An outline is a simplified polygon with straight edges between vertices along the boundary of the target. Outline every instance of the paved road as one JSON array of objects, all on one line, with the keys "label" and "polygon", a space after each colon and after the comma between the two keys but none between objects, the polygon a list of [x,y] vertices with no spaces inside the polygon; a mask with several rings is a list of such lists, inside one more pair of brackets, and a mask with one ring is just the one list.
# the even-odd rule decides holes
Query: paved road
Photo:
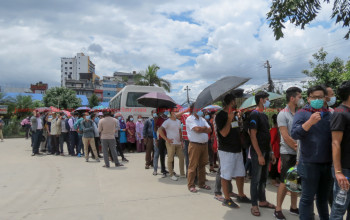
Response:
[{"label": "paved road", "polygon": [[[176,182],[160,176],[152,176],[152,170],[144,170],[144,153],[125,154],[130,161],[125,167],[107,169],[102,167],[103,163],[90,162],[86,163],[83,158],[55,156],[48,155],[31,157],[30,141],[22,139],[6,139],[5,142],[0,142],[0,220],[21,219],[36,219],[65,220],[74,219],[95,220],[138,219],[186,220],[199,219],[203,220],[224,219],[257,219],[250,214],[250,205],[242,204],[240,209],[233,210],[222,206],[217,200],[213,199],[213,191],[200,191],[195,194],[191,193],[187,190],[185,178]],[[276,188],[269,185],[267,191],[268,200],[274,203],[276,202]],[[273,211],[261,209],[262,217],[258,219],[272,219]],[[215,176],[207,176],[209,186],[214,187]],[[284,212],[288,220],[298,219],[285,210]],[[290,205],[290,200],[288,196],[283,208],[288,209]],[[245,191],[249,196],[249,184],[245,184]],[[175,170],[179,173],[176,159]]]}]

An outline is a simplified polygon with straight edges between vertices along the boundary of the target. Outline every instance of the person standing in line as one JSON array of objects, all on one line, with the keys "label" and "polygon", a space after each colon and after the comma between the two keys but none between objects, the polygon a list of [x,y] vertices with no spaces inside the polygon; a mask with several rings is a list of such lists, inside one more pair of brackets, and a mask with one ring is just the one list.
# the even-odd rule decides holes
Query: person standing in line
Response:
[{"label": "person standing in line", "polygon": [[211,187],[205,184],[206,177],[205,166],[208,162],[208,133],[212,132],[211,128],[203,117],[203,111],[194,111],[194,104],[192,104],[190,108],[191,115],[186,120],[186,128],[189,141],[189,159],[188,178],[188,182],[187,186],[190,192],[194,193],[198,192],[194,183],[197,175],[199,188],[207,190],[211,190]]},{"label": "person standing in line", "polygon": [[[151,117],[147,120],[145,122],[143,129],[143,133],[144,141],[146,146],[145,165],[145,169],[149,169],[149,167],[153,165],[154,170],[153,175],[157,175],[158,162],[159,152],[157,146],[155,146],[155,141],[156,135],[154,131],[154,120],[157,116],[156,110],[152,110],[151,113]],[[158,151],[157,158],[155,158],[155,152],[153,156],[152,157],[152,152],[157,150]],[[154,160],[158,160],[155,167]]]},{"label": "person standing in line", "polygon": [[53,116],[52,118],[52,114],[51,112],[47,114],[44,123],[45,121],[44,127],[45,125],[45,129],[47,132],[47,140],[46,145],[47,143],[47,155],[52,155],[52,147],[53,143],[52,145],[51,130],[51,123]]},{"label": "person standing in line", "polygon": [[[129,160],[125,158],[120,142],[119,133],[120,135],[120,123],[118,118],[121,117],[121,113],[116,113],[115,116],[116,124],[117,124],[115,133],[116,145],[116,149],[118,154],[122,157],[122,161],[125,162],[129,162]],[[112,158],[111,151],[110,153],[110,157]]]},{"label": "person standing in line", "polygon": [[136,123],[136,138],[137,152],[144,152],[145,150],[144,144],[143,129],[144,126],[143,121],[141,115],[140,116],[139,114],[138,119]]},{"label": "person standing in line", "polygon": [[[91,115],[91,120],[93,123],[94,128],[94,132],[95,136],[94,135],[95,142],[97,153],[97,155],[94,155],[92,157],[94,160],[96,157],[101,158],[103,157],[100,155],[100,148],[101,144],[100,137],[98,130],[98,124],[95,119],[98,118],[96,113]],[[92,152],[92,154],[94,153],[93,152],[90,146],[89,148],[89,153]]]},{"label": "person standing in line", "polygon": [[240,135],[240,129],[238,121],[235,117],[234,110],[236,107],[235,96],[231,94],[227,94],[223,100],[223,110],[218,113],[215,118],[215,122],[217,131],[217,135],[219,143],[219,148],[218,152],[220,160],[221,183],[223,190],[225,198],[222,205],[232,208],[239,208],[238,204],[235,203],[230,197],[230,192],[232,192],[232,188],[231,183],[232,179],[235,178],[238,191],[237,200],[240,203],[251,203],[251,201],[244,193],[244,186],[245,170],[243,156],[242,152],[243,146],[241,142]]},{"label": "person standing in line", "polygon": [[82,139],[84,147],[85,157],[87,163],[89,160],[89,154],[88,152],[89,144],[95,156],[96,161],[99,162],[100,162],[96,148],[95,142],[95,138],[94,123],[91,119],[91,118],[88,112],[85,112],[83,115],[83,119],[84,119],[80,124],[80,128],[83,134],[82,135]]},{"label": "person standing in line", "polygon": [[4,141],[3,134],[3,128],[5,124],[3,120],[2,119],[3,116],[0,116],[0,138],[2,143]]},{"label": "person standing in line", "polygon": [[25,139],[29,139],[29,135],[30,125],[31,127],[30,122],[30,117],[26,117],[26,118],[22,120],[21,125],[24,129],[25,131]]},{"label": "person standing in line", "polygon": [[308,104],[302,109],[297,112],[294,117],[291,133],[292,138],[300,141],[300,157],[297,169],[301,179],[302,193],[299,204],[300,219],[305,220],[312,219],[313,217],[315,194],[318,213],[321,219],[329,219],[328,204],[328,198],[330,193],[333,180],[332,179],[331,167],[332,159],[332,137],[330,125],[331,114],[324,105],[327,90],[323,86],[317,85],[307,89]]},{"label": "person standing in line", "polygon": [[61,133],[59,137],[60,152],[61,156],[64,156],[64,152],[63,147],[65,141],[67,146],[67,149],[68,153],[70,148],[69,131],[69,127],[68,120],[66,116],[63,112],[60,113],[61,121],[60,119],[61,123],[60,125],[61,129]]},{"label": "person standing in line", "polygon": [[[280,138],[280,147],[281,169],[281,173],[280,178],[281,182],[278,189],[277,196],[277,205],[274,214],[275,218],[279,220],[284,220],[285,218],[282,212],[282,205],[285,197],[287,193],[287,189],[284,181],[286,177],[287,173],[290,168],[295,166],[297,161],[297,141],[291,137],[291,131],[295,114],[298,107],[300,108],[304,106],[304,101],[301,94],[302,90],[297,87],[291,87],[286,90],[286,99],[288,103],[284,109],[280,111],[277,117],[277,122],[279,129],[281,137]],[[291,202],[290,213],[294,215],[299,215],[299,210],[297,207],[297,198],[298,194],[294,192],[291,192]]]},{"label": "person standing in line", "polygon": [[82,157],[80,156],[84,155],[84,148],[82,139],[83,133],[83,132],[80,127],[81,127],[81,122],[84,121],[83,115],[84,113],[80,114],[79,114],[78,118],[74,124],[74,128],[76,129],[78,136],[78,142],[77,153],[77,157]]},{"label": "person standing in line", "polygon": [[[166,142],[167,151],[168,155],[168,166],[170,178],[175,181],[179,180],[178,179],[174,174],[174,169],[173,165],[175,152],[179,159],[180,177],[185,178],[184,164],[183,145],[182,134],[181,129],[181,125],[180,120],[176,119],[176,115],[173,108],[170,111],[170,118],[165,121],[159,129],[158,131],[160,135]],[[166,135],[164,134],[164,130],[166,131]]]},{"label": "person standing in line", "polygon": [[[342,104],[334,110],[331,121],[332,140],[332,144],[333,166],[332,171],[333,175],[336,180],[333,187],[333,193],[335,200],[333,203],[331,213],[330,219],[335,220],[342,220],[346,210],[348,210],[347,219],[349,219],[350,199],[349,183],[350,173],[350,106],[350,80],[342,83],[338,88],[337,92],[342,102]],[[346,199],[344,205],[337,203],[336,199],[341,190],[346,191]]]},{"label": "person standing in line", "polygon": [[127,119],[126,127],[127,139],[127,146],[130,153],[133,153],[136,148],[136,126],[134,122],[134,119],[132,115],[129,115]]},{"label": "person standing in line", "polygon": [[33,141],[32,156],[39,155],[40,155],[39,150],[40,143],[43,130],[43,122],[41,118],[40,119],[40,115],[37,111],[33,111],[33,115],[31,118],[31,122],[32,126],[31,129],[32,129]]},{"label": "person standing in line", "polygon": [[[160,135],[156,135],[158,136],[157,147],[158,145],[159,155],[160,159],[161,167],[162,178],[165,178],[168,172],[166,169],[165,164],[165,158],[166,146],[165,141]],[[158,130],[164,122],[164,121],[168,119],[169,113],[167,110],[164,110],[160,111],[158,116],[159,117],[155,118],[155,128],[154,126],[155,132],[158,132]],[[164,135],[166,135],[166,131],[164,131]]]},{"label": "person standing in line", "polygon": [[55,156],[60,155],[59,146],[59,138],[61,130],[61,120],[57,115],[54,111],[52,114],[51,125],[50,131],[51,130],[50,134],[52,146],[51,153],[57,155]]},{"label": "person standing in line", "polygon": [[120,130],[119,131],[119,141],[121,150],[124,151],[126,149],[127,139],[126,128],[126,124],[124,119],[122,115],[120,114],[118,117]]},{"label": "person standing in line", "polygon": [[110,150],[116,167],[123,166],[123,164],[119,163],[117,154],[116,149],[115,131],[116,129],[117,124],[115,119],[111,117],[111,113],[106,111],[104,114],[105,117],[102,119],[100,119],[98,126],[98,130],[101,135],[101,137],[100,135],[103,151],[103,155],[105,163],[104,167],[108,168],[110,167],[108,150]]},{"label": "person standing in line", "polygon": [[[275,156],[277,162],[279,160],[280,156],[280,137],[278,129],[277,120],[277,114],[273,114],[272,117],[272,128],[270,129],[271,143],[272,150]],[[271,184],[276,187],[279,187],[279,180],[280,176],[278,170],[278,163],[276,162],[275,164],[271,164],[270,169]]]},{"label": "person standing in line", "polygon": [[74,126],[74,125],[78,118],[79,113],[75,112],[74,112],[72,117],[68,120],[68,123],[70,127],[69,135],[71,143],[70,146],[69,154],[72,156],[76,156],[78,151],[77,152],[78,148],[79,141],[78,134]]},{"label": "person standing in line", "polygon": [[258,91],[255,96],[255,99],[257,106],[256,110],[252,111],[250,115],[250,126],[251,142],[253,147],[251,149],[252,174],[251,187],[251,199],[252,203],[251,214],[254,216],[261,216],[260,212],[259,207],[264,208],[275,209],[275,205],[269,203],[266,199],[266,193],[265,191],[268,173],[268,168],[270,161],[270,157],[272,160],[272,164],[277,163],[270,145],[270,140],[269,123],[268,116],[264,112],[265,108],[268,108],[270,104],[269,99],[269,93],[262,91]]},{"label": "person standing in line", "polygon": [[176,116],[178,119],[179,117],[182,124],[182,138],[183,136],[184,147],[183,151],[185,160],[186,172],[186,178],[188,175],[188,171],[189,159],[188,150],[189,142],[187,134],[186,125],[186,119],[191,115],[187,112],[189,112],[189,108],[188,110],[182,111],[176,114]]}]

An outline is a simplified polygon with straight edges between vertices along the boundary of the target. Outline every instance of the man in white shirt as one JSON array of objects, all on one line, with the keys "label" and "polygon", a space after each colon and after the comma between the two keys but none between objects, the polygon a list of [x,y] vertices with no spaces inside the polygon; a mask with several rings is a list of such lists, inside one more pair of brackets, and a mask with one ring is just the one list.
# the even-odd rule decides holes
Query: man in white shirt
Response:
[{"label": "man in white shirt", "polygon": [[189,146],[188,150],[189,156],[188,179],[188,189],[193,193],[197,192],[194,182],[196,177],[197,169],[198,167],[198,182],[199,188],[210,190],[211,188],[205,184],[205,180],[206,176],[205,167],[208,161],[208,133],[211,133],[211,128],[203,117],[203,111],[197,111],[199,112],[194,111],[194,105],[191,105],[190,109],[191,115],[186,120],[186,128],[189,141]]},{"label": "man in white shirt", "polygon": [[[176,181],[178,180],[176,176],[174,175],[173,166],[175,152],[179,159],[180,176],[184,178],[185,176],[184,167],[184,163],[183,144],[181,126],[180,120],[176,119],[176,115],[173,108],[170,111],[171,116],[163,123],[159,129],[159,135],[166,141],[166,145],[168,156],[168,166],[170,177],[172,180]],[[164,130],[166,131],[166,135],[164,134]]]}]

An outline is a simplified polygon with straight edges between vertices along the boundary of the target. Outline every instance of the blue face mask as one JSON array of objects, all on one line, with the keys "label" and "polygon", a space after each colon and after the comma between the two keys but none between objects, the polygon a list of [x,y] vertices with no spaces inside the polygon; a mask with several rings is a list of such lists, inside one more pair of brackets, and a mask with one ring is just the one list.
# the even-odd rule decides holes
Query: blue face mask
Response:
[{"label": "blue face mask", "polygon": [[121,117],[119,115],[118,120],[121,120]]},{"label": "blue face mask", "polygon": [[91,116],[86,116],[86,119],[89,120],[91,119]]},{"label": "blue face mask", "polygon": [[170,116],[170,113],[167,111],[165,111],[164,114],[165,115],[168,117]]},{"label": "blue face mask", "polygon": [[324,103],[325,102],[321,99],[317,99],[315,100],[311,100],[310,103],[311,107],[315,109],[321,109],[323,107]]},{"label": "blue face mask", "polygon": [[158,116],[157,113],[153,113],[153,117],[157,117]]},{"label": "blue face mask", "polygon": [[130,118],[130,121],[133,121],[133,118]]},{"label": "blue face mask", "polygon": [[203,112],[202,111],[198,111],[197,114],[200,118],[201,117],[203,116]]},{"label": "blue face mask", "polygon": [[336,102],[336,97],[332,97],[331,96],[330,101],[327,102],[328,107],[329,106],[333,106]]},{"label": "blue face mask", "polygon": [[53,117],[52,116],[48,116],[48,119],[52,119]]},{"label": "blue face mask", "polygon": [[124,122],[123,118],[121,121],[122,122]]},{"label": "blue face mask", "polygon": [[209,114],[208,116],[207,114],[205,117],[206,120],[209,120],[210,118]]},{"label": "blue face mask", "polygon": [[267,108],[269,108],[270,104],[270,101],[268,100],[266,100],[265,104],[264,102],[264,107]]}]

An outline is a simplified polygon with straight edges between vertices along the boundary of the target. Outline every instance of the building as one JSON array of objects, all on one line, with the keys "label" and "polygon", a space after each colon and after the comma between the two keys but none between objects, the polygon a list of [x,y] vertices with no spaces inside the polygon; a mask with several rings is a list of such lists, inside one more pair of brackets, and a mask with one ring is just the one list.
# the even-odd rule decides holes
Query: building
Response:
[{"label": "building", "polygon": [[121,77],[117,76],[103,76],[102,84],[103,96],[103,102],[109,102],[111,98],[113,98],[121,89],[125,87],[128,83],[122,81]]},{"label": "building", "polygon": [[46,83],[42,83],[41,81],[35,84],[31,84],[30,89],[33,93],[38,94],[45,94],[47,89],[48,89],[48,84]]},{"label": "building", "polygon": [[[90,60],[89,56],[87,56],[83,53],[77,53],[76,57],[70,58],[61,57],[61,85],[62,87],[66,87],[66,80],[80,80],[82,75],[83,76],[87,77],[93,80],[94,81],[98,76],[96,76],[95,71],[95,64],[93,64]],[[86,74],[91,76],[84,76],[87,75]]]},{"label": "building", "polygon": [[[33,101],[37,100],[39,101],[43,101],[43,94],[26,93],[5,93],[4,96],[4,98],[15,98],[19,95],[24,96],[31,96]],[[82,103],[80,104],[83,106],[88,106],[89,104],[87,97],[84,95],[76,95],[76,97],[81,99]]]},{"label": "building", "polygon": [[113,75],[117,80],[118,78],[118,81],[124,82],[128,84],[129,85],[133,85],[135,82],[136,71],[131,72],[133,73],[118,72],[114,72]]}]

